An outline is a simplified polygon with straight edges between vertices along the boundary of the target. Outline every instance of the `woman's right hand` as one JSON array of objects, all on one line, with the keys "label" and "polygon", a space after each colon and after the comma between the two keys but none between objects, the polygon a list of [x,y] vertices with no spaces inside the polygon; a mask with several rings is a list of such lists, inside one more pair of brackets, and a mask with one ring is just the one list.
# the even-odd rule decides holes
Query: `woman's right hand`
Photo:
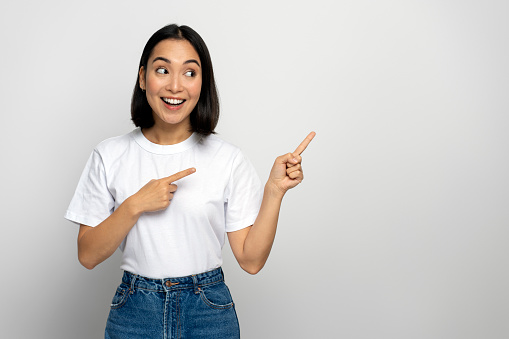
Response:
[{"label": "woman's right hand", "polygon": [[169,205],[177,186],[172,183],[195,172],[195,168],[190,168],[168,177],[150,181],[137,192],[124,201],[108,218],[95,227],[91,227],[87,225],[81,225],[78,237],[78,257],[80,262],[86,268],[91,269],[111,256],[120,245],[143,212],[156,211],[166,209]]},{"label": "woman's right hand", "polygon": [[133,204],[136,208],[139,215],[145,212],[152,212],[166,209],[169,205],[178,186],[172,183],[187,176],[195,172],[196,168],[190,168],[164,178],[151,180],[136,193],[131,198]]}]

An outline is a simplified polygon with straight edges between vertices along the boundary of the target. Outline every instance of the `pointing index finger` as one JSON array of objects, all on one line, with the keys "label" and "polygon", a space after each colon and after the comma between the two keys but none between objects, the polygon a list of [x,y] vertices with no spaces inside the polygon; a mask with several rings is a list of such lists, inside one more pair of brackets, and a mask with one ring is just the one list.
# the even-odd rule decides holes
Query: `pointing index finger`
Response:
[{"label": "pointing index finger", "polygon": [[308,135],[297,148],[294,152],[294,154],[300,155],[307,147],[316,134],[315,132],[312,132],[308,134]]},{"label": "pointing index finger", "polygon": [[171,183],[178,180],[183,178],[195,172],[197,170],[194,168],[189,168],[185,170],[184,170],[162,179],[170,183]]}]

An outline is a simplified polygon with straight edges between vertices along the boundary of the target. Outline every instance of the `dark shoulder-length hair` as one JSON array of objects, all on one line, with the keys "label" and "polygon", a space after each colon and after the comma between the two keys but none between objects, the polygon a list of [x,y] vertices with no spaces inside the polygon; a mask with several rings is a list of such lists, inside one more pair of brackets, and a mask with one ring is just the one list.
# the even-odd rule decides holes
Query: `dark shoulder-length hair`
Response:
[{"label": "dark shoulder-length hair", "polygon": [[171,24],[164,27],[153,34],[147,42],[145,46],[139,63],[137,80],[133,92],[131,104],[131,114],[133,123],[138,127],[144,128],[148,128],[153,126],[155,122],[152,113],[152,109],[147,101],[146,94],[140,89],[139,71],[142,66],[147,69],[148,60],[154,48],[160,41],[168,39],[181,40],[186,40],[190,42],[198,54],[201,62],[202,78],[202,83],[199,101],[196,105],[190,116],[191,125],[192,131],[205,135],[213,134],[219,119],[219,102],[210,55],[207,46],[199,34],[191,28],[185,25],[179,26],[175,24]]}]

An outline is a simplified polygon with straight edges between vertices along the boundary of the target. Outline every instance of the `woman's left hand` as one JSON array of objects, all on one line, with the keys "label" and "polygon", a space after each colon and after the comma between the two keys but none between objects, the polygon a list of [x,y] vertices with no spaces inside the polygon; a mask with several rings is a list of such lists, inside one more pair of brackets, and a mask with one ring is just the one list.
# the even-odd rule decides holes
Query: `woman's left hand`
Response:
[{"label": "woman's left hand", "polygon": [[294,152],[277,157],[270,173],[267,185],[276,189],[279,193],[285,194],[289,189],[293,188],[303,181],[303,173],[301,164],[302,160],[301,154],[304,151],[316,134],[315,132],[311,132],[297,148]]}]

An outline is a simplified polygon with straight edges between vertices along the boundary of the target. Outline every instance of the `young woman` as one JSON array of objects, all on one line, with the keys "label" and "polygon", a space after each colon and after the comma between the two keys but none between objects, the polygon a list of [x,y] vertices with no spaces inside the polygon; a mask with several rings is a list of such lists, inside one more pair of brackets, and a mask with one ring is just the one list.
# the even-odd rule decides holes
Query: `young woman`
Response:
[{"label": "young woman", "polygon": [[253,167],[239,149],[215,136],[213,132],[219,117],[219,106],[211,60],[205,43],[195,31],[186,26],[169,25],[156,32],[148,41],[142,54],[131,106],[132,119],[137,128],[129,134],[105,140],[96,147],[88,161],[65,217],[80,225],[78,237],[78,257],[83,266],[90,269],[110,257],[119,246],[123,253],[121,267],[125,272],[112,302],[105,333],[105,338],[239,338],[239,327],[232,298],[224,282],[221,251],[227,233],[231,248],[240,266],[250,274],[256,274],[266,263],[274,239],[281,202],[285,192],[302,182],[301,154],[315,135],[311,132],[295,151],[276,158],[266,185],[262,186]]}]

